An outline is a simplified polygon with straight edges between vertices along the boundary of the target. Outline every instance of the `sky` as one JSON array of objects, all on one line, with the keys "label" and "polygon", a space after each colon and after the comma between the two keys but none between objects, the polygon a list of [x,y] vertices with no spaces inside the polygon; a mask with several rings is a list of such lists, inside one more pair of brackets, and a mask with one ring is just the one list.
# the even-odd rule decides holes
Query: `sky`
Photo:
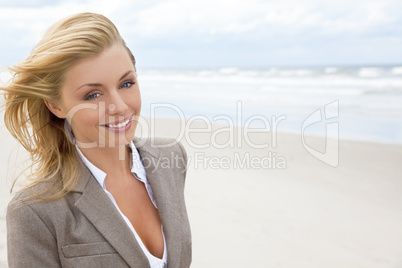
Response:
[{"label": "sky", "polygon": [[9,66],[27,57],[29,53],[49,26],[63,17],[80,12],[89,11],[104,14],[115,23],[135,56],[139,67],[148,68],[205,68],[226,67],[261,68],[265,67],[292,66],[386,65],[400,65],[402,61],[402,1],[398,0],[330,0],[178,0],[166,1],[150,0],[146,1],[128,0],[87,0],[82,1],[34,0],[29,1],[13,0],[0,0],[0,64]]}]

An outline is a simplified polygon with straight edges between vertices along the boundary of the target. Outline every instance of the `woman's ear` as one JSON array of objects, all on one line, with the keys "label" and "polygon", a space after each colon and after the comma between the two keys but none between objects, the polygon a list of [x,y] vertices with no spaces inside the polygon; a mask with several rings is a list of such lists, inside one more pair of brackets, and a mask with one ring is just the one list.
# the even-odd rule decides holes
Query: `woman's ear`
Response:
[{"label": "woman's ear", "polygon": [[66,118],[66,115],[62,108],[58,105],[50,102],[46,100],[44,100],[44,102],[48,109],[57,117],[61,119],[62,119]]}]

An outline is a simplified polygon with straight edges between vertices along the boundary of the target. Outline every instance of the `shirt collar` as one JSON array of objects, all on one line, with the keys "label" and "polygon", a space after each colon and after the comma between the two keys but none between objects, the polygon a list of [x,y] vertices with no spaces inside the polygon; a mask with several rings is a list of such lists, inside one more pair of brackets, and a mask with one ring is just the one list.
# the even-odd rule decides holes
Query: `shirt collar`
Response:
[{"label": "shirt collar", "polygon": [[[145,183],[148,183],[144,166],[140,158],[140,156],[133,142],[132,141],[128,144],[131,150],[130,158],[131,162],[131,171],[135,176],[137,179]],[[103,189],[107,189],[105,187],[105,179],[107,174],[91,163],[82,153],[78,146],[76,146],[77,151],[80,157],[83,162],[88,168],[92,174],[98,182],[102,187]]]},{"label": "shirt collar", "polygon": [[131,147],[131,165],[132,163],[131,171],[136,177],[136,178],[145,183],[149,182],[147,180],[146,172],[142,162],[138,151],[133,142],[132,141],[129,144],[130,149]]},{"label": "shirt collar", "polygon": [[98,182],[102,187],[104,190],[105,188],[105,179],[107,174],[91,163],[82,153],[78,146],[76,144],[76,149],[78,153],[78,154],[83,162],[87,167]]}]

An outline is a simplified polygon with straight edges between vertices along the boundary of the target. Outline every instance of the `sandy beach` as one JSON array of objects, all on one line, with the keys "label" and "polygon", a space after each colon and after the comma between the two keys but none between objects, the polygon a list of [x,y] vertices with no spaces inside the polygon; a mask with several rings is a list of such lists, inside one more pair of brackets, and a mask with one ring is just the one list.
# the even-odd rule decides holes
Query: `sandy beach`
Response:
[{"label": "sandy beach", "polygon": [[[186,200],[192,229],[193,249],[193,268],[215,267],[302,267],[311,268],[334,267],[364,267],[369,268],[402,267],[402,166],[402,145],[386,144],[344,140],[339,140],[339,149],[333,157],[340,160],[335,168],[309,154],[305,146],[324,153],[325,143],[324,138],[308,137],[280,132],[276,133],[246,133],[241,129],[233,128],[233,132],[224,130],[223,125],[213,125],[210,131],[202,122],[185,123],[185,134],[181,135],[184,123],[173,119],[157,119],[154,136],[179,138],[187,150],[189,161],[186,186]],[[8,201],[10,183],[6,181],[7,167],[15,165],[16,144],[2,126],[0,130],[1,157],[0,240],[0,267],[6,267],[5,209]],[[145,128],[139,128],[137,133],[141,136],[149,136]],[[303,146],[302,138],[307,145]]]}]

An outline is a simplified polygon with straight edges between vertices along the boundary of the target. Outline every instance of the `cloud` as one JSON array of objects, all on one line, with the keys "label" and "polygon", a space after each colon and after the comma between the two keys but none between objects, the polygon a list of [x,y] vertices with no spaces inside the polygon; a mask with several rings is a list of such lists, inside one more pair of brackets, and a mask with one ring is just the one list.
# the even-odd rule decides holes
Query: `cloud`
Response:
[{"label": "cloud", "polygon": [[[131,16],[124,16],[121,20],[131,24],[133,30],[144,35],[163,35],[173,33],[190,32],[188,31],[214,34],[223,33],[234,33],[247,32],[262,26],[275,26],[296,29],[312,28],[325,29],[333,32],[352,31],[369,31],[372,27],[379,26],[395,21],[395,16],[401,16],[393,13],[390,17],[389,11],[394,9],[396,5],[395,1],[387,0],[381,2],[369,0],[363,1],[359,0],[353,1],[255,1],[234,0],[230,1],[222,0],[195,0],[191,1],[179,0],[173,1],[163,1],[144,9],[138,10]],[[135,3],[130,8],[135,11]]]},{"label": "cloud", "polygon": [[[166,52],[176,58],[201,51],[210,51],[210,63],[216,55],[229,58],[240,53],[254,57],[263,58],[265,62],[275,58],[268,55],[289,55],[300,60],[306,60],[302,55],[312,55],[316,53],[327,57],[327,61],[331,61],[329,53],[336,55],[336,50],[340,53],[337,57],[348,57],[346,52],[357,50],[356,46],[368,46],[371,52],[381,49],[381,44],[391,40],[389,47],[394,48],[401,44],[402,28],[401,10],[402,4],[395,0],[357,0],[353,1],[347,0],[330,1],[326,0],[248,0],[214,0],[128,1],[120,0],[108,1],[104,0],[70,1],[57,1],[35,0],[28,5],[13,5],[0,3],[0,34],[6,42],[0,45],[3,50],[15,51],[15,47],[25,51],[34,46],[48,27],[61,18],[74,13],[86,11],[98,12],[106,15],[116,24],[127,42],[146,55],[157,55],[161,58]],[[155,64],[161,63],[154,56]]]}]

